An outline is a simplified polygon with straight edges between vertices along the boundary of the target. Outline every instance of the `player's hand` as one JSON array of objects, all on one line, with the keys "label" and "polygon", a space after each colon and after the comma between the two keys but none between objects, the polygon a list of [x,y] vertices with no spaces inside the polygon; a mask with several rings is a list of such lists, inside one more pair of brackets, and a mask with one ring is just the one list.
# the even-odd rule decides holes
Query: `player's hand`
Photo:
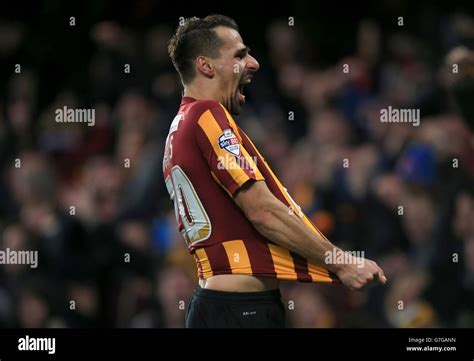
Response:
[{"label": "player's hand", "polygon": [[341,282],[351,290],[360,290],[369,285],[374,284],[385,284],[387,281],[383,271],[375,262],[368,259],[360,258],[354,258],[354,262],[342,266],[336,273]]}]

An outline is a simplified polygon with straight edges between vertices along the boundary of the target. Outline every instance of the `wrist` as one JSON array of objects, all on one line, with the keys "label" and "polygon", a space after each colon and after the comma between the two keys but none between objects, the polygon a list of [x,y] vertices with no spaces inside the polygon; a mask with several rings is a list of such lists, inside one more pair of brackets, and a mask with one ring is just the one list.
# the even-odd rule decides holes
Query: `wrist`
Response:
[{"label": "wrist", "polygon": [[331,251],[326,252],[325,263],[328,270],[336,274],[345,271],[348,267],[347,256],[346,252],[341,249],[337,247],[333,246]]}]

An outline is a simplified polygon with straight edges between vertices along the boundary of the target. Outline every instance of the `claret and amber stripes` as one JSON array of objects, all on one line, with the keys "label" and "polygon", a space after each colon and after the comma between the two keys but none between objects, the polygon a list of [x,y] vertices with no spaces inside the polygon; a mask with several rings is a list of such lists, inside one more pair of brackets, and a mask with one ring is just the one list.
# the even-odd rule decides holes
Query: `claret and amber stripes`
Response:
[{"label": "claret and amber stripes", "polygon": [[[174,200],[180,202],[176,208],[178,221],[186,230],[187,234],[194,235],[193,242],[188,243],[189,250],[194,256],[197,264],[199,277],[204,279],[223,274],[240,274],[276,278],[280,280],[308,282],[333,282],[338,278],[326,269],[311,263],[299,255],[271,242],[258,232],[235,202],[233,198],[241,187],[249,181],[265,181],[270,191],[284,204],[296,210],[295,214],[313,231],[324,237],[302,212],[279,181],[255,146],[222,105],[212,100],[198,100],[184,96],[179,112],[179,121],[171,127],[169,139],[170,155],[164,163],[163,171],[170,187],[176,188]],[[212,231],[204,237],[198,232],[204,228]],[[171,171],[178,168],[183,176],[179,178]],[[183,187],[175,182],[185,183]]]},{"label": "claret and amber stripes", "polygon": [[[202,148],[206,149],[210,148],[207,156],[212,168],[219,173],[220,183],[224,188],[232,194],[250,179],[263,180],[264,178],[256,165],[244,147],[240,147],[241,154],[238,156],[245,160],[238,163],[249,165],[246,167],[240,167],[237,163],[237,157],[231,154],[227,151],[219,146],[218,140],[225,130],[230,128],[229,122],[222,120],[226,113],[220,108],[213,108],[205,111],[200,117],[197,125],[206,138],[206,144],[204,144],[203,136],[198,133],[198,142],[201,142]],[[236,129],[231,128],[240,143],[242,138]],[[226,160],[226,167],[218,165],[221,160]]]},{"label": "claret and amber stripes", "polygon": [[[255,242],[246,242],[242,240],[231,240],[208,247],[195,249],[195,256],[198,266],[199,277],[204,279],[221,274],[234,274],[253,275],[265,277],[273,277],[280,280],[310,282],[334,282],[334,276],[324,269],[307,262],[304,258],[280,246],[270,243],[261,243],[258,252],[251,252],[250,249],[255,246]],[[250,259],[252,255],[255,259]]]}]

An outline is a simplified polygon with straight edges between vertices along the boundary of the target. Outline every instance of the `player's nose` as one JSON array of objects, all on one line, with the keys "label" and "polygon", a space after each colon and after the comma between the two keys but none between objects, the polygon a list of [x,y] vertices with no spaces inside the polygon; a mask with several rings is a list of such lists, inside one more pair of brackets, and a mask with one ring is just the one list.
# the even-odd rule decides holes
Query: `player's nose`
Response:
[{"label": "player's nose", "polygon": [[249,54],[248,57],[249,60],[248,61],[246,65],[249,70],[253,72],[254,72],[258,71],[260,67],[258,62],[253,56]]}]

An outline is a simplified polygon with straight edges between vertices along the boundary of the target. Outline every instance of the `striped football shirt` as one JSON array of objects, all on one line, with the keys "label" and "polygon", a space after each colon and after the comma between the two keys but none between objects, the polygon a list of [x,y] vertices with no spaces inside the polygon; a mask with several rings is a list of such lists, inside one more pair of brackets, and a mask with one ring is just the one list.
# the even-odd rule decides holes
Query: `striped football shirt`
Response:
[{"label": "striped football shirt", "polygon": [[178,113],[172,122],[166,142],[163,164],[163,169],[166,186],[173,202],[179,230],[186,242],[189,252],[195,257],[199,277],[203,279],[222,274],[238,274],[308,282],[333,282],[337,277],[326,269],[312,263],[303,257],[270,241],[258,232],[233,200],[233,196],[248,181],[265,181],[271,192],[282,202],[294,211],[313,232],[320,234],[319,231],[303,213],[287,192],[250,139],[234,120],[222,104],[211,100],[198,100],[188,97],[183,97]]}]

